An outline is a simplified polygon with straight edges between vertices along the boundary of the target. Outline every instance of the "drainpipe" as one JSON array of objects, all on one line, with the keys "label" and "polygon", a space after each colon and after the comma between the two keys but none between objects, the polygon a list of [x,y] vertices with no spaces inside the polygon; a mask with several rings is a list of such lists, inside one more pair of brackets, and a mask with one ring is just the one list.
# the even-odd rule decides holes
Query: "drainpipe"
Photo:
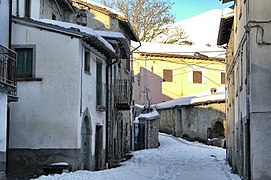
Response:
[{"label": "drainpipe", "polygon": [[[9,154],[9,148],[10,132],[10,110],[9,103],[7,103],[7,124],[6,129],[7,127],[6,132],[6,177],[8,173],[8,168],[9,162],[8,164]],[[9,0],[9,31],[8,44],[8,48],[11,49],[12,32],[12,0]]]},{"label": "drainpipe", "polygon": [[[251,179],[251,165],[250,161],[251,153],[250,134],[250,97],[249,99],[250,93],[250,56],[250,29],[249,29],[244,33],[247,33],[246,53],[246,64],[247,62],[246,68],[246,72],[247,90],[247,127],[247,144],[248,148],[247,153],[249,154],[245,157],[249,157],[247,161],[248,165],[247,165],[248,170],[246,171],[244,171],[248,173],[247,175],[246,173],[248,179]],[[249,4],[250,0],[247,0],[246,13],[246,18],[247,24],[250,20],[249,13]]]},{"label": "drainpipe", "polygon": [[11,48],[11,43],[12,29],[12,0],[9,0],[9,33],[8,46],[10,50]]},{"label": "drainpipe", "polygon": [[131,51],[131,56],[133,52],[142,46],[141,42],[139,40],[138,43],[139,41],[139,46],[135,48]]}]

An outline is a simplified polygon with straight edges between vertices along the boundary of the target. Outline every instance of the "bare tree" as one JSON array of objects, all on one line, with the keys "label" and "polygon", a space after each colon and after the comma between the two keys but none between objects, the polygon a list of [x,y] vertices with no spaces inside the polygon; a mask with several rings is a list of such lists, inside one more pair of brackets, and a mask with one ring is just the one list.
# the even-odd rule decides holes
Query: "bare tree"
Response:
[{"label": "bare tree", "polygon": [[136,33],[142,42],[143,41],[150,42],[154,39],[159,35],[167,31],[167,28],[162,28],[166,25],[174,22],[174,16],[170,11],[172,7],[173,3],[168,0],[100,0],[100,3],[117,10],[122,13],[128,18]]},{"label": "bare tree", "polygon": [[172,27],[171,25],[166,27],[165,26],[164,32],[152,40],[153,42],[169,44],[187,45],[193,45],[193,42],[188,41],[187,38],[188,37],[185,32],[181,27],[177,26],[178,27]]}]

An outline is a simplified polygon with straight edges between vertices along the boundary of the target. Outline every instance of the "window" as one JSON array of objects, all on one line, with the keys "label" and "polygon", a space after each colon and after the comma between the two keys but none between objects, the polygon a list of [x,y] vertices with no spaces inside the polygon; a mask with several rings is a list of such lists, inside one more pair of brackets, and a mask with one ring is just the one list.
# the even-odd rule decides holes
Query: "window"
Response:
[{"label": "window", "polygon": [[105,110],[106,98],[105,100],[106,94],[106,87],[105,83],[102,82],[102,65],[101,60],[100,62],[97,58],[96,73],[96,109],[99,111],[103,111]]},{"label": "window", "polygon": [[196,84],[202,84],[202,71],[193,71],[193,83]]},{"label": "window", "polygon": [[225,84],[225,73],[223,72],[221,72],[221,84]]},{"label": "window", "polygon": [[56,15],[52,13],[52,20],[56,20]]},{"label": "window", "polygon": [[25,0],[25,5],[24,3],[25,7],[25,17],[30,18],[31,12],[30,14],[31,10],[31,0]]},{"label": "window", "polygon": [[34,56],[33,52],[33,48],[15,48],[15,50],[17,53],[17,77],[22,78],[33,77],[33,54]]},{"label": "window", "polygon": [[84,59],[84,71],[88,73],[90,73],[90,52],[86,49],[85,48]]},{"label": "window", "polygon": [[164,69],[163,72],[163,81],[168,82],[173,82],[173,71],[168,69]]}]

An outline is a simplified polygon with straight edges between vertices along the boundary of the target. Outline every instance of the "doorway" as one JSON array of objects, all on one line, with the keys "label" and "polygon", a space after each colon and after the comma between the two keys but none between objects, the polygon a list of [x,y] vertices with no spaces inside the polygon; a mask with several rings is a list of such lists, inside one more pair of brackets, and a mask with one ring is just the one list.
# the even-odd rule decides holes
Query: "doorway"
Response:
[{"label": "doorway", "polygon": [[90,163],[91,143],[91,134],[90,121],[88,116],[85,116],[85,117],[82,124],[81,133],[82,155],[83,165],[83,169],[86,170],[90,170]]},{"label": "doorway", "polygon": [[102,156],[103,152],[103,126],[101,125],[96,125],[95,143],[95,170],[99,170],[103,169],[103,160]]}]

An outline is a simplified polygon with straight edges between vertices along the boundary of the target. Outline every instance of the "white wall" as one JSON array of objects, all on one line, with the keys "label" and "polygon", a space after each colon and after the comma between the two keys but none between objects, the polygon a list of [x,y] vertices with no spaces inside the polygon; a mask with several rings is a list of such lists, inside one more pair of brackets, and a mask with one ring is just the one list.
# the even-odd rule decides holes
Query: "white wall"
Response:
[{"label": "white wall", "polygon": [[0,44],[7,46],[8,46],[9,29],[9,4],[7,0],[3,1],[0,1],[0,23],[1,21],[0,30],[0,34],[1,32],[0,39]]},{"label": "white wall", "polygon": [[[88,108],[91,117],[92,133],[91,146],[92,150],[92,155],[96,154],[95,153],[95,134],[96,126],[97,124],[102,125],[103,129],[103,149],[105,149],[106,134],[106,115],[105,111],[97,111],[96,108],[96,66],[97,60],[96,62],[97,57],[101,61],[103,65],[102,66],[103,73],[102,82],[106,83],[106,67],[105,56],[103,55],[93,48],[89,46],[86,46],[89,48],[90,52],[90,74],[84,72],[84,67],[82,73],[83,71],[82,101],[82,107],[83,113],[86,108]],[[82,52],[84,52],[84,46],[82,46]],[[80,62],[84,62],[83,60]],[[83,117],[80,118],[83,119]]]},{"label": "white wall", "polygon": [[79,115],[80,79],[80,52],[79,48],[80,40],[69,36],[38,29],[27,27],[17,24],[13,24],[13,45],[28,44],[36,44],[36,50],[35,77],[42,78],[42,81],[28,81],[18,82],[18,92],[19,102],[12,105],[13,112],[11,116],[11,132],[10,144],[11,148],[78,148],[79,143],[77,137],[79,128],[78,119]]},{"label": "white wall", "polygon": [[[16,17],[18,12],[19,17],[24,17],[25,13],[24,11],[25,7],[25,0],[19,0],[19,2],[17,5],[17,0],[13,0],[12,7],[12,14]],[[30,18],[33,19],[41,19],[39,18],[40,16],[40,1],[42,0],[31,0],[31,9]]]},{"label": "white wall", "polygon": [[5,152],[6,150],[6,134],[7,112],[7,94],[3,93],[0,92],[0,151],[1,151]]}]

